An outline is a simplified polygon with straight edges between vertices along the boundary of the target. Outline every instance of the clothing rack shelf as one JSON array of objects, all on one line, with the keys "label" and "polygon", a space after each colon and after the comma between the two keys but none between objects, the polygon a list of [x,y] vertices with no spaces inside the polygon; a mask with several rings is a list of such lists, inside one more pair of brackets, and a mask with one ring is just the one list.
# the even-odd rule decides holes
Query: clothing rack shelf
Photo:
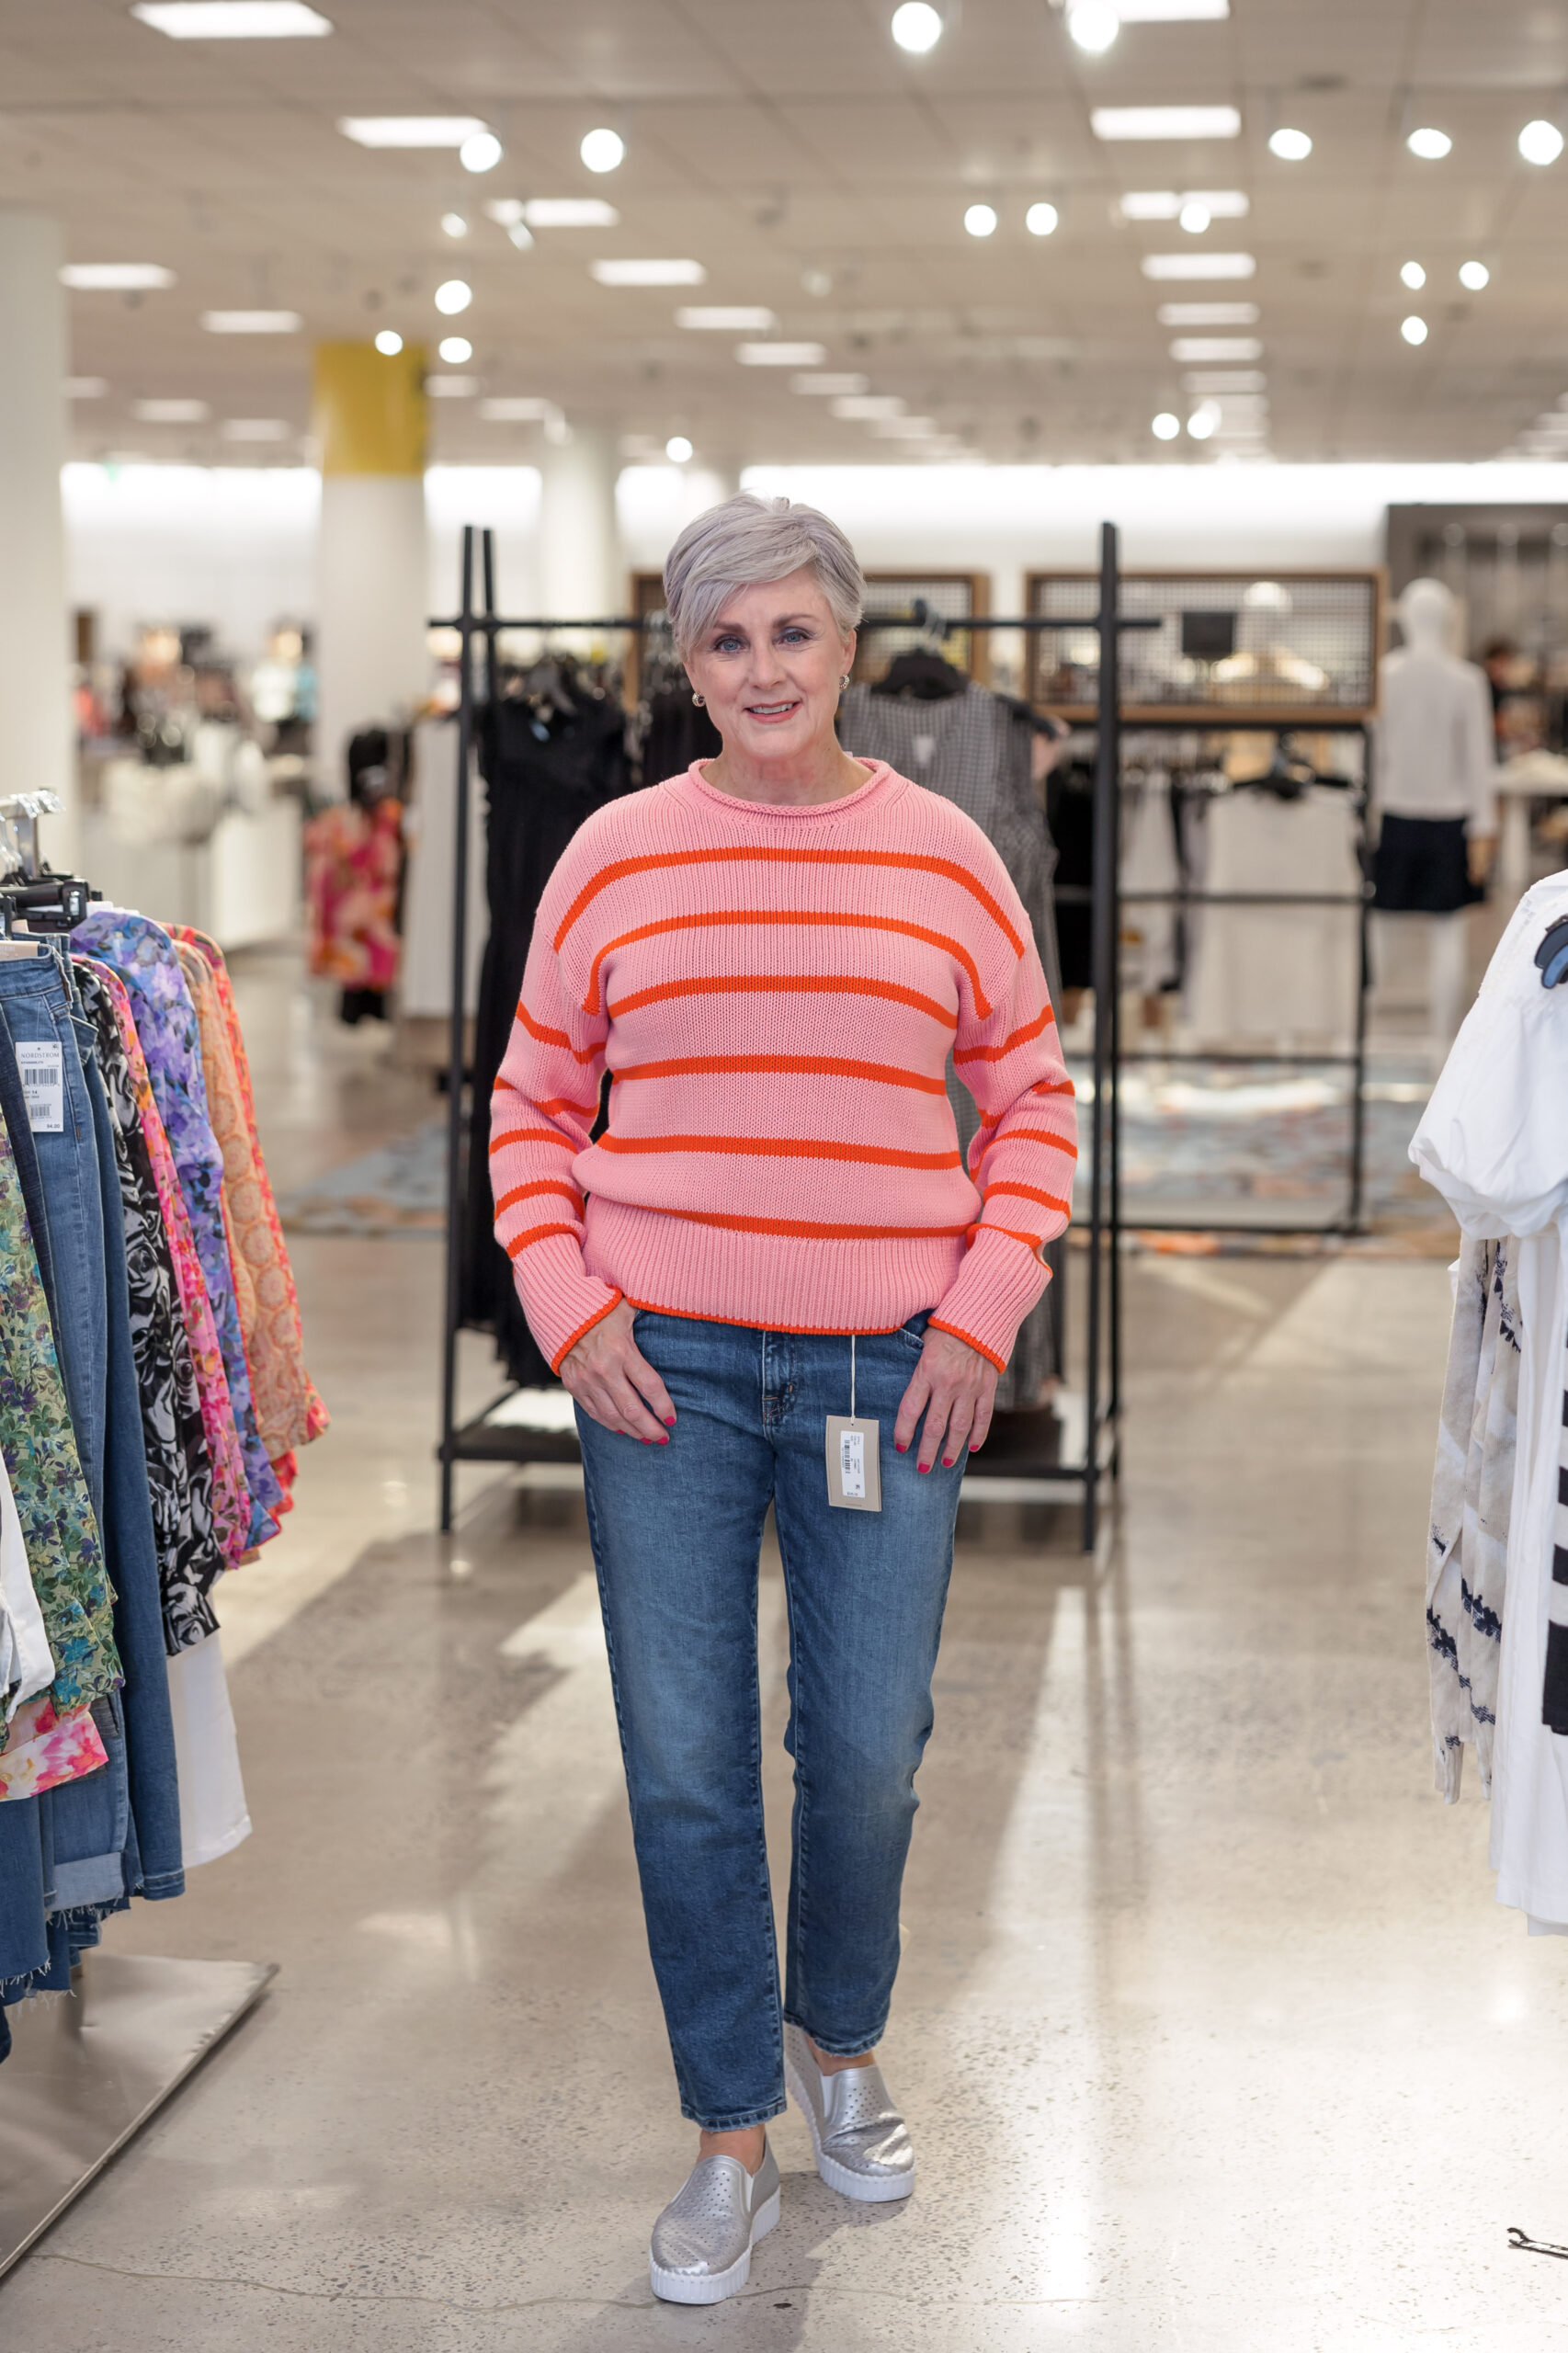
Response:
[{"label": "clothing rack shelf", "polygon": [[40,1999],[14,2006],[9,2014],[14,2040],[0,2103],[0,2277],[9,2270],[176,2091],[222,2038],[250,2011],[276,1972],[276,1964],[152,1958],[94,1950],[84,1956],[70,1999]]},{"label": "clothing rack shelf", "polygon": [[[922,611],[867,617],[866,628],[1097,631],[1101,645],[1095,797],[1096,880],[1092,909],[1095,995],[1093,1157],[1088,1213],[1077,1219],[1088,1256],[1085,1382],[1054,1423],[1066,1459],[1007,1459],[992,1471],[983,1456],[964,1475],[963,1501],[1080,1505],[1083,1548],[1092,1552],[1097,1540],[1104,1485],[1119,1478],[1121,1358],[1120,1216],[1116,1097],[1119,910],[1116,861],[1119,769],[1119,642],[1122,631],[1153,625],[1119,610],[1118,533],[1113,524],[1101,529],[1096,611],[1087,618],[968,616],[955,622]],[[479,671],[488,698],[496,692],[496,639],[505,631],[642,634],[659,624],[651,612],[588,620],[503,617],[496,609],[494,532],[465,525],[461,540],[460,610],[430,620],[429,626],[457,632],[460,642],[454,831],[451,1009],[448,1063],[447,1212],[439,1438],[440,1528],[449,1533],[454,1524],[455,1472],[458,1462],[509,1462],[539,1474],[525,1483],[551,1492],[565,1486],[581,1459],[574,1434],[496,1418],[517,1392],[506,1392],[464,1424],[457,1419],[457,1357],[465,1233],[464,1131],[468,858],[472,757],[479,713]]]}]

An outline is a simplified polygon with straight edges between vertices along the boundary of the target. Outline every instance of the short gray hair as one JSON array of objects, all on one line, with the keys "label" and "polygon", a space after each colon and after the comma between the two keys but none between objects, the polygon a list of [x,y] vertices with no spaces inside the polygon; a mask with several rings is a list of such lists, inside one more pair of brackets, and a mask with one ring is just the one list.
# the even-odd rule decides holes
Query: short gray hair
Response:
[{"label": "short gray hair", "polygon": [[856,628],[863,613],[865,583],[858,559],[844,531],[825,515],[808,506],[742,491],[697,517],[679,534],[663,571],[665,603],[677,650],[684,658],[716,620],[726,599],[738,587],[779,580],[803,567],[812,570],[844,636]]}]

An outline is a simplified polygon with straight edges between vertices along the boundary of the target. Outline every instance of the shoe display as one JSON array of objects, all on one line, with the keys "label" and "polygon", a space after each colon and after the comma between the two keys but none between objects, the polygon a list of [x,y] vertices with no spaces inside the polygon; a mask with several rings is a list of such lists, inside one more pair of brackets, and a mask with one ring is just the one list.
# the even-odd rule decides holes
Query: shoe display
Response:
[{"label": "shoe display", "polygon": [[715,2303],[737,2292],[747,2282],[753,2246],[777,2225],[779,2214],[779,2173],[770,2146],[766,2146],[762,2163],[755,2177],[734,2157],[718,2154],[700,2160],[655,2222],[650,2245],[650,2281],[654,2293],[663,2300],[691,2304]]},{"label": "shoe display", "polygon": [[789,2089],[804,2114],[811,2131],[819,2175],[829,2187],[852,2199],[873,2203],[907,2198],[915,2184],[915,2154],[904,2120],[891,2101],[878,2065],[846,2068],[824,2075],[818,2065],[804,2030],[791,2022],[784,2026],[785,2068]]}]

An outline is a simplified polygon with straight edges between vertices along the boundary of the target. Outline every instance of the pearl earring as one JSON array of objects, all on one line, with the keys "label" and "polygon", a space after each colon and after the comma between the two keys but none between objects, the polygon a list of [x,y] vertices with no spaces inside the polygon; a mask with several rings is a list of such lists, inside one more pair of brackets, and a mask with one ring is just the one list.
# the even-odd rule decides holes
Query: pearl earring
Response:
[{"label": "pearl earring", "polygon": [[841,677],[839,683],[841,692],[846,690],[851,681],[851,674],[846,673]]},{"label": "pearl earring", "polygon": [[705,697],[700,693],[693,690],[691,699],[694,705],[699,708],[705,708]]}]

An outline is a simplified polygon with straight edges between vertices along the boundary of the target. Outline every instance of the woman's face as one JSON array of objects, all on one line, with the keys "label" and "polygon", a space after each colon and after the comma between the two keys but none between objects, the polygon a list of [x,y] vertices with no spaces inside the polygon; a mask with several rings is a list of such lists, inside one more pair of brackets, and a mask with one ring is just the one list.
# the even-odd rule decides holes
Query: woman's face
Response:
[{"label": "woman's face", "polygon": [[727,748],[756,761],[794,758],[832,736],[842,676],[851,668],[855,634],[843,637],[814,573],[806,566],[779,580],[736,589],[725,601],[719,617],[687,657],[686,667],[695,690],[702,696]]}]

